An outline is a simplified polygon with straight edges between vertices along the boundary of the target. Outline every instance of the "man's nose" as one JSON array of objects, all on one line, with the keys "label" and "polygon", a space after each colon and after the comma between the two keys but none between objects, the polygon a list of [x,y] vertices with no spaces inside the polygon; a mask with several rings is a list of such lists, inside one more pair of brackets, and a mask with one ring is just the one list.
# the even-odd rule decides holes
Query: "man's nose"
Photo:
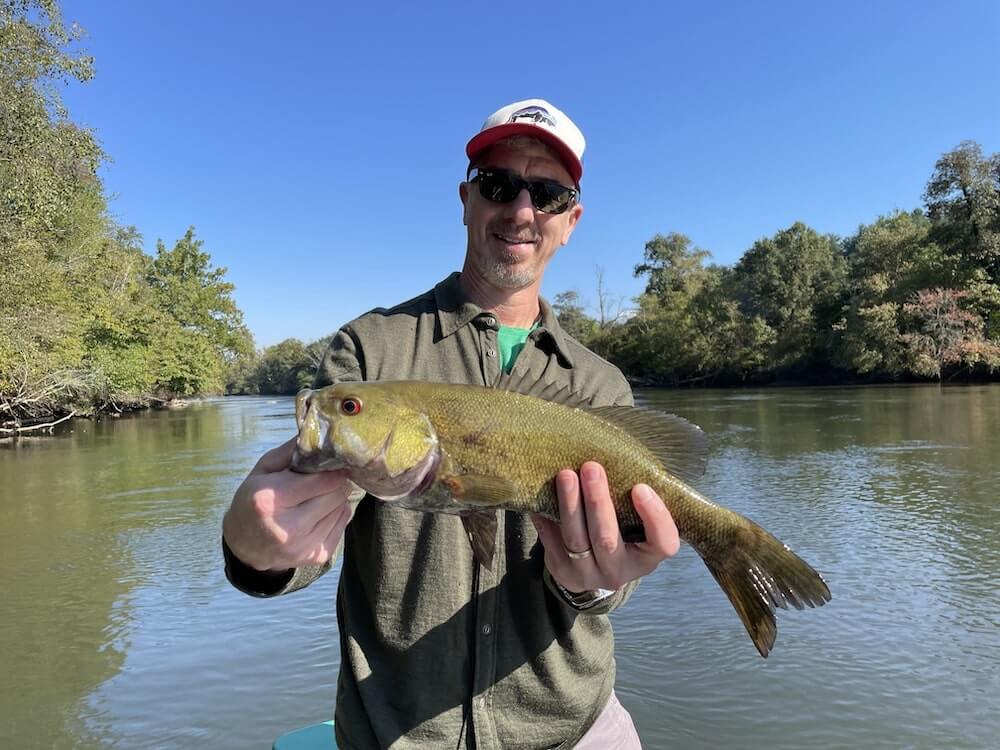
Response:
[{"label": "man's nose", "polygon": [[532,203],[529,191],[525,188],[520,191],[515,199],[507,205],[507,214],[518,223],[525,223],[533,221],[534,217],[534,207]]}]

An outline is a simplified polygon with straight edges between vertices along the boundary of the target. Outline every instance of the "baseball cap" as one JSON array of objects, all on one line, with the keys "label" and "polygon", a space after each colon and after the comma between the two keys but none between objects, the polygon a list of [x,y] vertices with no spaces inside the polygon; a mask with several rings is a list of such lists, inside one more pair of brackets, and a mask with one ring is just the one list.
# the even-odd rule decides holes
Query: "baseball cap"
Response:
[{"label": "baseball cap", "polygon": [[552,147],[560,157],[574,181],[578,184],[583,172],[582,158],[586,142],[582,133],[569,117],[550,103],[542,99],[528,99],[504,106],[486,119],[479,133],[468,142],[466,152],[470,160],[485,149],[500,140],[515,135],[524,135],[536,138]]}]

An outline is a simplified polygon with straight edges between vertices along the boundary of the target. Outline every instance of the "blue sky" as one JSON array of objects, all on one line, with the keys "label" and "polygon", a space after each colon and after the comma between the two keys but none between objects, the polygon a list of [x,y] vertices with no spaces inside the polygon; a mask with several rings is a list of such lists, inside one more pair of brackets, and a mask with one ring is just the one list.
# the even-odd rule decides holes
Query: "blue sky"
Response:
[{"label": "blue sky", "polygon": [[977,140],[988,154],[1000,149],[1000,2],[684,3],[319,3],[63,0],[64,16],[89,32],[82,47],[96,58],[96,80],[64,91],[74,120],[94,129],[112,160],[102,173],[117,221],[139,228],[151,253],[159,237],[171,245],[192,224],[217,265],[225,266],[259,347],[293,336],[309,341],[326,334],[371,307],[395,303],[421,292],[461,264],[465,243],[457,186],[465,171],[464,145],[492,111],[511,101],[542,96],[569,114],[588,138],[582,194],[586,212],[573,238],[549,267],[542,292],[549,296],[573,288],[593,303],[596,267],[602,265],[610,292],[630,297],[642,290],[631,271],[654,233],[683,232],[721,264],[733,264],[755,240],[802,220],[819,231],[847,235],[884,213],[917,207],[935,160],[964,139]]}]

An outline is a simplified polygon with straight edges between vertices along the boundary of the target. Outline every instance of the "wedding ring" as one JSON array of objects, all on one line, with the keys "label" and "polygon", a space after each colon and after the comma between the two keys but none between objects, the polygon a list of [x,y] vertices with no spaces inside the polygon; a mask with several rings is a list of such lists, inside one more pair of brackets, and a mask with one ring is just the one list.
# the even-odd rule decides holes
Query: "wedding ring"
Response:
[{"label": "wedding ring", "polygon": [[573,560],[579,560],[588,558],[593,554],[593,550],[590,546],[585,550],[577,552],[570,549],[563,544],[564,550],[569,558]]}]

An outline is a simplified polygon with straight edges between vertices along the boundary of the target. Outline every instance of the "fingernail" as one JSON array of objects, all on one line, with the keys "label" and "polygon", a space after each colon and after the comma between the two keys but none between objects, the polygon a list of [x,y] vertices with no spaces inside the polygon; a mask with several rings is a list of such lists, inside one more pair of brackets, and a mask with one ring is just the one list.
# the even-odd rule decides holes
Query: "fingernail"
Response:
[{"label": "fingernail", "polygon": [[634,499],[638,500],[641,502],[651,502],[653,498],[653,490],[647,485],[643,484],[639,484],[634,487],[633,493]]},{"label": "fingernail", "polygon": [[601,474],[601,469],[599,465],[591,462],[582,465],[580,473],[581,478],[587,481],[594,481],[599,479]]},{"label": "fingernail", "polygon": [[576,475],[571,472],[561,471],[557,476],[557,485],[559,490],[564,494],[570,493],[575,489]]}]

